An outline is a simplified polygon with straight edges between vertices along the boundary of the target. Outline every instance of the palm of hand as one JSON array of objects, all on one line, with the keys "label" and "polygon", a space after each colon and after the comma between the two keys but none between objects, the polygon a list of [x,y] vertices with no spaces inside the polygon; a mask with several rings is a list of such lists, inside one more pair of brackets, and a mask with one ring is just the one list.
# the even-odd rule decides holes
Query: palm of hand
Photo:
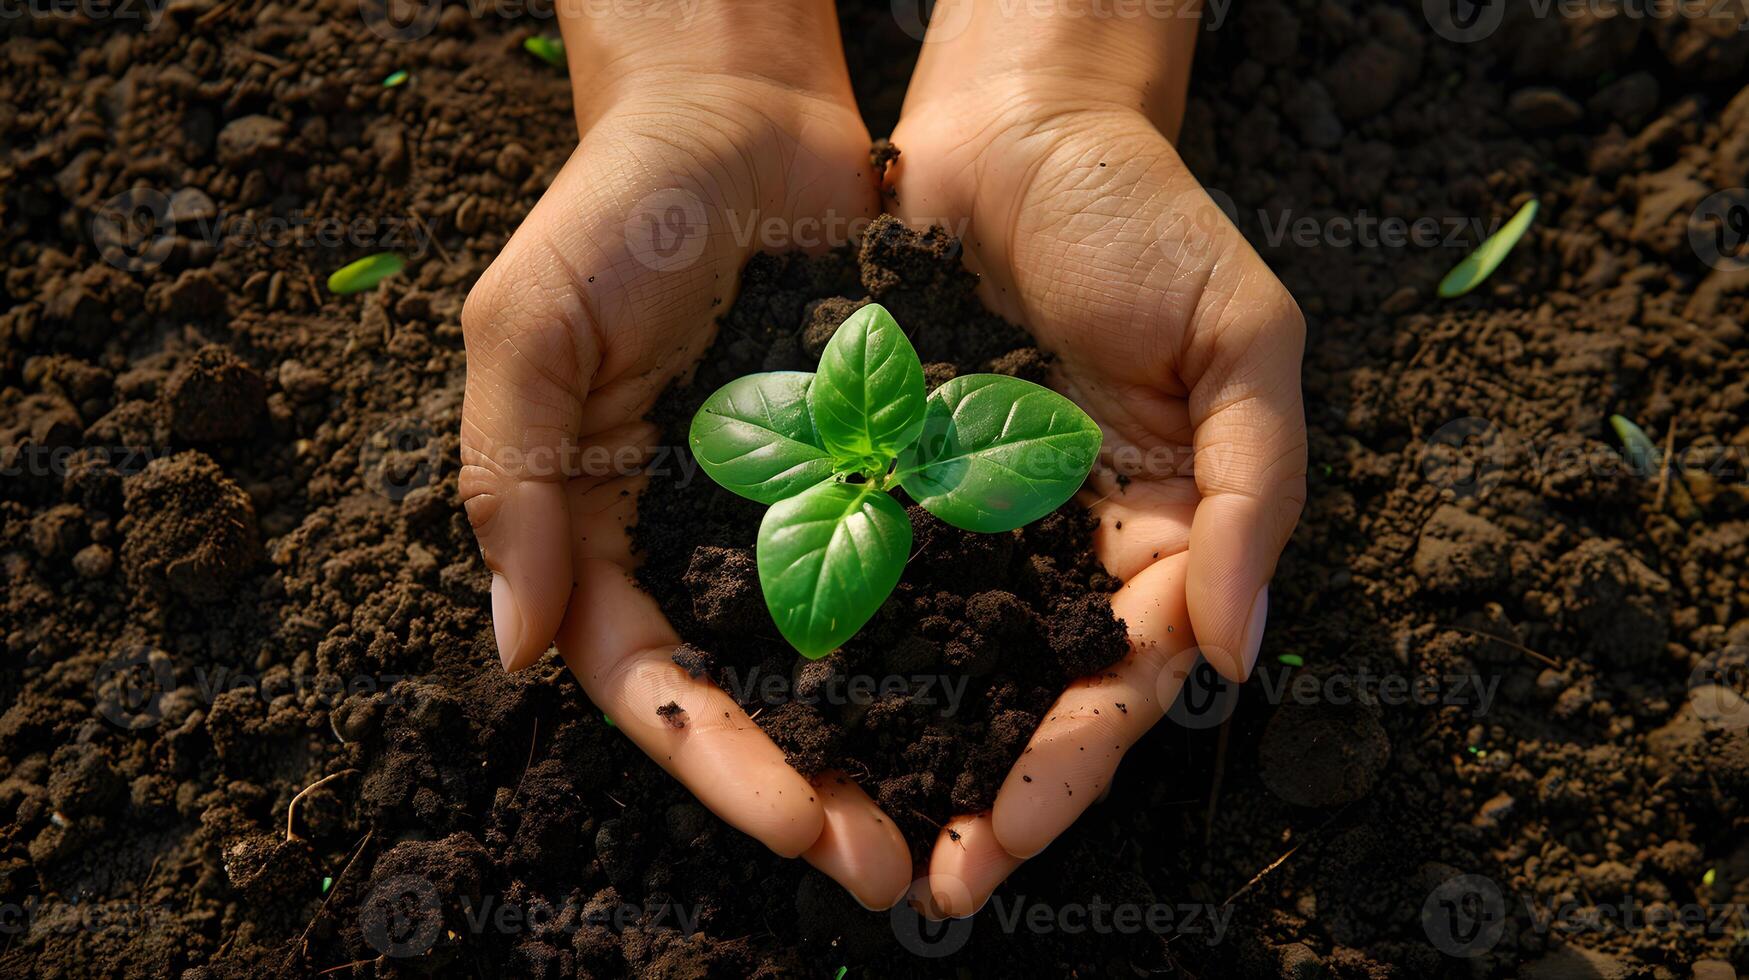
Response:
[{"label": "palm of hand", "polygon": [[1084,500],[1101,518],[1094,545],[1106,568],[1127,583],[1113,598],[1113,611],[1129,625],[1132,653],[1108,675],[1075,682],[1059,700],[1006,781],[991,814],[961,816],[948,826],[932,857],[926,909],[940,914],[969,915],[1022,860],[1040,851],[1104,791],[1126,749],[1166,712],[1199,653],[1230,677],[1243,678],[1255,653],[1263,586],[1298,513],[1304,490],[1305,442],[1297,382],[1304,327],[1294,303],[1150,123],[1137,113],[1117,109],[1047,117],[1043,124],[1003,125],[1000,108],[980,120],[924,107],[894,135],[906,154],[889,180],[899,214],[914,225],[938,223],[965,230],[968,264],[983,276],[984,299],[1009,319],[1025,325],[1056,359],[1053,382],[1102,425],[1106,444]]}]

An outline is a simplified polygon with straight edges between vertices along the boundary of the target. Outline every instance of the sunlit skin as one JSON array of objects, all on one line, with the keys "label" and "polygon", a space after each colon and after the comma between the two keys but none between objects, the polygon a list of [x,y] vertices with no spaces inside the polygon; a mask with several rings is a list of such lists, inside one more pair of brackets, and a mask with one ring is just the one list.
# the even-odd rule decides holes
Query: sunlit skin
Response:
[{"label": "sunlit skin", "polygon": [[[1196,22],[1189,18],[1111,22],[939,3],[894,141],[904,153],[882,184],[868,163],[868,133],[855,108],[829,0],[737,4],[704,0],[687,20],[623,20],[559,6],[582,140],[549,189],[469,297],[463,318],[469,362],[462,435],[461,493],[491,571],[494,635],[506,670],[527,668],[553,643],[593,702],[717,815],[784,856],[802,856],[872,909],[910,899],[930,915],[971,915],[1024,859],[1039,853],[1105,791],[1124,751],[1165,713],[1198,649],[1223,675],[1242,680],[1256,660],[1269,579],[1303,502],[1306,445],[1298,375],[1305,328],[1294,302],[1181,164],[1168,139],[1179,125]],[[986,812],[953,818],[918,878],[896,824],[842,773],[805,781],[726,693],[671,663],[678,634],[632,580],[628,527],[643,480],[634,463],[660,436],[643,418],[665,385],[701,355],[759,237],[732,233],[752,216],[787,227],[840,227],[886,208],[916,227],[939,222],[962,234],[986,302],[1056,355],[1055,383],[1102,426],[1105,456],[1083,497],[1102,519],[1094,544],[1107,569],[1125,581],[1112,606],[1129,627],[1132,649],[1113,674],[1070,685]],[[707,226],[684,262],[666,263],[627,229],[679,189],[700,205]],[[653,709],[674,700],[688,708],[685,727],[670,726]]]}]

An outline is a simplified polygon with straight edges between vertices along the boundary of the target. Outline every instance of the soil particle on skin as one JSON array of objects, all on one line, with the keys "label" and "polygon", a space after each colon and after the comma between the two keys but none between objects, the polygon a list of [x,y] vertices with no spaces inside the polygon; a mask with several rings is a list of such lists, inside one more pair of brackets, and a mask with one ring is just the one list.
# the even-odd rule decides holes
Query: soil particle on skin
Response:
[{"label": "soil particle on skin", "polygon": [[667,727],[678,731],[687,727],[687,711],[676,702],[671,701],[656,708],[656,713]]}]

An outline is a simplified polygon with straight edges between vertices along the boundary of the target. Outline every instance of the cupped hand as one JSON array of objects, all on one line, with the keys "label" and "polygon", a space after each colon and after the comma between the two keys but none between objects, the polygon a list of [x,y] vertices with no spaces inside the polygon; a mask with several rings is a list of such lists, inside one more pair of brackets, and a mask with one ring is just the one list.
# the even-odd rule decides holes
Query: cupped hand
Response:
[{"label": "cupped hand", "polygon": [[913,897],[927,913],[971,915],[1023,860],[1041,851],[1107,789],[1123,753],[1166,713],[1199,654],[1229,679],[1244,680],[1256,660],[1265,624],[1268,581],[1300,513],[1305,493],[1306,441],[1299,379],[1305,327],[1297,305],[1178,158],[1163,131],[1176,127],[1176,112],[1110,86],[1090,88],[1058,77],[969,78],[927,48],[893,140],[903,153],[887,179],[897,214],[916,228],[938,222],[963,235],[967,259],[991,308],[1027,328],[1055,358],[1053,382],[1100,423],[1106,440],[1085,501],[1101,519],[1094,548],[1108,570],[1126,582],[1112,598],[1113,611],[1127,623],[1132,650],[1111,672],[1077,681],[1057,700],[1005,782],[990,813],[961,815],[946,827],[933,853],[927,887]]},{"label": "cupped hand", "polygon": [[[816,91],[749,72],[715,72],[665,65],[631,74],[591,67],[622,64],[592,45],[586,29],[566,24],[583,139],[553,183],[470,295],[462,317],[469,362],[462,423],[460,492],[492,576],[491,597],[496,642],[506,670],[527,668],[553,643],[590,698],[624,733],[724,820],[785,856],[802,856],[842,883],[863,905],[885,908],[901,898],[912,874],[908,848],[891,820],[852,782],[832,773],[810,784],[785,762],[784,755],[721,688],[688,675],[670,659],[679,638],[652,598],[636,586],[627,532],[658,431],[643,418],[667,383],[691,365],[712,340],[714,317],[731,303],[741,268],[761,244],[745,231],[771,219],[793,229],[799,219],[870,217],[879,203],[865,132],[845,83]],[[683,716],[663,719],[655,709],[674,701],[686,708]],[[713,35],[702,32],[690,42],[708,48]]]}]

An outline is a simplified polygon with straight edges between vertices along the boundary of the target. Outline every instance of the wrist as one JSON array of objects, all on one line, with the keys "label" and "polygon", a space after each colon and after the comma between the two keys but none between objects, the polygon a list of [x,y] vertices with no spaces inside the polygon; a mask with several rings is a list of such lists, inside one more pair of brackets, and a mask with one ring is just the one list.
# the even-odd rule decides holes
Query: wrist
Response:
[{"label": "wrist", "polygon": [[1202,0],[1151,0],[1130,4],[1085,0],[1059,0],[1049,5],[992,3],[987,0],[942,0],[936,6],[906,102],[908,112],[932,101],[1001,107],[1005,114],[1043,118],[1083,109],[1139,111],[1171,139],[1182,121],[1192,59],[1203,16]]},{"label": "wrist", "polygon": [[589,120],[621,102],[684,102],[692,92],[715,81],[731,83],[730,87],[801,99],[854,105],[832,0],[556,0],[556,10],[564,39],[579,120]]}]

